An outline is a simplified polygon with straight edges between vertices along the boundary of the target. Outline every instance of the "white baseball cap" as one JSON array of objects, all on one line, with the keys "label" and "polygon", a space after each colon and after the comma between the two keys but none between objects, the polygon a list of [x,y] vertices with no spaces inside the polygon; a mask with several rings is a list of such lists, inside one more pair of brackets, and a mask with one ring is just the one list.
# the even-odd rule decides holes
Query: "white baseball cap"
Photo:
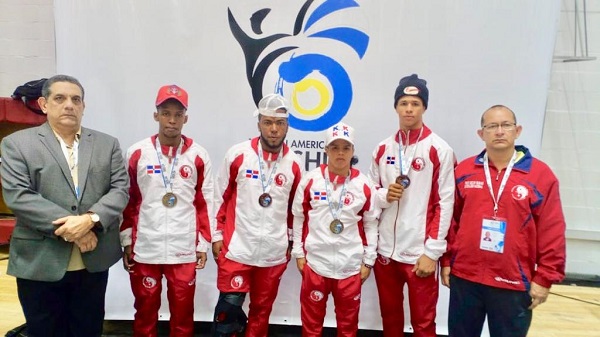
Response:
[{"label": "white baseball cap", "polygon": [[[265,116],[271,117],[275,117],[288,118],[289,114],[288,112],[289,108],[288,107],[289,105],[287,100],[283,96],[276,94],[268,94],[261,99],[258,104],[258,109],[254,113],[254,117],[257,117],[259,114]],[[277,111],[284,108],[285,112]]]},{"label": "white baseball cap", "polygon": [[338,139],[342,139],[347,141],[353,145],[354,145],[354,128],[342,122],[339,122],[327,130],[326,137],[326,145],[328,145],[332,142]]}]

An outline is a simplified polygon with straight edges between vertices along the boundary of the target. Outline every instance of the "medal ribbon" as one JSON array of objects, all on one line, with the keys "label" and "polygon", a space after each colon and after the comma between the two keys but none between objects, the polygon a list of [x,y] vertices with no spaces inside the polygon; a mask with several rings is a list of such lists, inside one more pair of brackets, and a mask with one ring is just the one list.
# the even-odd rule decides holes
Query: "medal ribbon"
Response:
[{"label": "medal ribbon", "polygon": [[341,192],[339,196],[338,204],[337,209],[334,210],[334,208],[331,202],[331,198],[328,196],[333,196],[332,192],[330,189],[330,184],[328,167],[326,167],[324,173],[326,193],[327,193],[327,198],[329,209],[332,215],[335,220],[339,220],[339,216],[341,212],[343,206],[342,199],[346,192],[346,186],[350,179],[350,173],[344,181]]},{"label": "medal ribbon", "polygon": [[490,194],[494,203],[494,217],[496,217],[498,209],[498,203],[505,187],[513,167],[516,161],[517,156],[517,152],[515,151],[507,167],[499,188],[497,198],[495,197],[492,185],[491,178],[491,173],[490,175],[488,156],[487,151],[484,155],[483,160],[484,169],[486,180]]},{"label": "medal ribbon", "polygon": [[176,151],[175,157],[171,166],[171,172],[169,178],[166,177],[165,174],[167,170],[165,165],[163,162],[163,158],[162,149],[160,143],[158,135],[155,141],[155,147],[157,154],[158,160],[161,167],[161,176],[162,176],[166,191],[169,193],[173,193],[173,184],[175,173],[179,158],[181,154],[183,145],[183,139],[181,139],[180,143]]},{"label": "medal ribbon", "polygon": [[283,145],[281,148],[277,158],[276,162],[270,172],[269,175],[268,182],[265,178],[265,173],[264,175],[265,170],[266,170],[264,166],[265,164],[263,160],[263,152],[262,147],[260,141],[258,143],[258,157],[260,174],[261,178],[261,182],[263,193],[269,193],[275,172],[283,154]]},{"label": "medal ribbon", "polygon": [[416,143],[415,142],[414,148],[410,157],[406,157],[403,153],[405,154],[410,144],[410,130],[407,131],[407,144],[405,148],[403,144],[401,130],[399,130],[399,164],[400,174],[407,176],[410,170],[412,161],[416,153],[417,147],[423,132],[423,127],[421,127]]}]

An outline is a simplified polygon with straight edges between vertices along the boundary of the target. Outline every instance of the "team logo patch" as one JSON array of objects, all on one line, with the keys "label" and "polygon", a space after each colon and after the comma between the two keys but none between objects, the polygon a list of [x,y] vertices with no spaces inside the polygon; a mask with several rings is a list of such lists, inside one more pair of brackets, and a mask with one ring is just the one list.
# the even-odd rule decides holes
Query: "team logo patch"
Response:
[{"label": "team logo patch", "polygon": [[312,290],[309,296],[312,301],[317,302],[321,301],[324,297],[323,293],[317,290]]},{"label": "team logo patch", "polygon": [[239,275],[232,277],[230,284],[232,288],[237,289],[238,289],[243,285],[244,281],[243,277]]},{"label": "team logo patch", "polygon": [[412,169],[416,171],[422,171],[425,167],[425,163],[424,159],[420,157],[416,157],[412,162]]},{"label": "team logo patch", "polygon": [[169,86],[168,92],[173,95],[180,96],[181,96],[181,94],[178,87],[176,86],[171,86],[170,88]]},{"label": "team logo patch", "polygon": [[145,277],[142,279],[142,283],[144,287],[150,289],[156,286],[157,282],[156,279],[155,279],[151,277]]},{"label": "team logo patch", "polygon": [[418,95],[419,93],[419,89],[417,87],[413,86],[409,86],[404,89],[404,94],[409,95]]},{"label": "team logo patch", "polygon": [[386,159],[386,164],[390,165],[394,165],[396,161],[396,160],[395,156],[387,156]]},{"label": "team logo patch", "polygon": [[281,186],[285,185],[287,181],[287,177],[283,174],[282,173],[278,173],[275,177],[274,179],[277,186]]},{"label": "team logo patch", "polygon": [[484,185],[483,181],[465,181],[465,189],[483,189],[483,185]]},{"label": "team logo patch", "polygon": [[528,197],[529,191],[525,186],[521,185],[515,185],[511,190],[511,194],[514,200],[523,200]]},{"label": "team logo patch", "polygon": [[325,191],[317,191],[313,192],[313,200],[317,201],[320,200],[327,200],[327,192]]},{"label": "team logo patch", "polygon": [[147,170],[147,174],[157,174],[161,173],[161,166],[159,165],[146,165]]},{"label": "team logo patch", "polygon": [[185,179],[189,179],[192,175],[193,171],[190,165],[184,165],[180,167],[179,172],[180,176]]},{"label": "team logo patch", "polygon": [[259,175],[259,171],[258,170],[246,169],[245,172],[245,177],[251,179],[258,179]]},{"label": "team logo patch", "polygon": [[347,191],[343,199],[344,206],[348,206],[352,204],[354,202],[355,198],[355,197],[351,192]]},{"label": "team logo patch", "polygon": [[390,259],[386,257],[379,255],[378,254],[377,260],[380,264],[384,265],[388,265],[390,263]]}]

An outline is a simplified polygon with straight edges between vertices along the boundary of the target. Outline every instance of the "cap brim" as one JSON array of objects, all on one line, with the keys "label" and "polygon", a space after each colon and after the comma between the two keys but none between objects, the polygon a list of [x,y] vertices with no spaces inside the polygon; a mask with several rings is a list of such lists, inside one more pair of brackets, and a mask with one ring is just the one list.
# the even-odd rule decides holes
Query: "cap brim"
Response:
[{"label": "cap brim", "polygon": [[332,138],[326,143],[327,147],[330,144],[334,141],[340,139],[347,141],[349,143],[354,146],[354,142],[346,137],[342,136],[337,136]]},{"label": "cap brim", "polygon": [[[284,107],[279,107],[275,109],[259,109],[255,110],[254,115],[256,118],[259,114],[261,115],[269,117],[284,118],[288,118],[289,114],[288,110]],[[286,113],[282,113],[276,111],[281,109],[285,109]]]},{"label": "cap brim", "polygon": [[185,110],[186,109],[188,108],[187,104],[186,104],[179,98],[175,96],[169,96],[159,101],[156,101],[156,107],[160,106],[161,105],[165,102],[170,99],[176,100],[177,101],[184,106]]}]

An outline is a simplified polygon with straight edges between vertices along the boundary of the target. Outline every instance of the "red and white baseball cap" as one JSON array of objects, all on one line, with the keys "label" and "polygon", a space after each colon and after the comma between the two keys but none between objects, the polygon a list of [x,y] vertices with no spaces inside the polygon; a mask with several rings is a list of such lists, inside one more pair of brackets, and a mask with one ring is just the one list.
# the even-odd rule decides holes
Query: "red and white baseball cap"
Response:
[{"label": "red and white baseball cap", "polygon": [[157,95],[155,106],[159,106],[167,100],[170,99],[174,99],[181,103],[187,110],[188,106],[188,94],[185,90],[180,87],[176,85],[165,85],[160,88]]}]

